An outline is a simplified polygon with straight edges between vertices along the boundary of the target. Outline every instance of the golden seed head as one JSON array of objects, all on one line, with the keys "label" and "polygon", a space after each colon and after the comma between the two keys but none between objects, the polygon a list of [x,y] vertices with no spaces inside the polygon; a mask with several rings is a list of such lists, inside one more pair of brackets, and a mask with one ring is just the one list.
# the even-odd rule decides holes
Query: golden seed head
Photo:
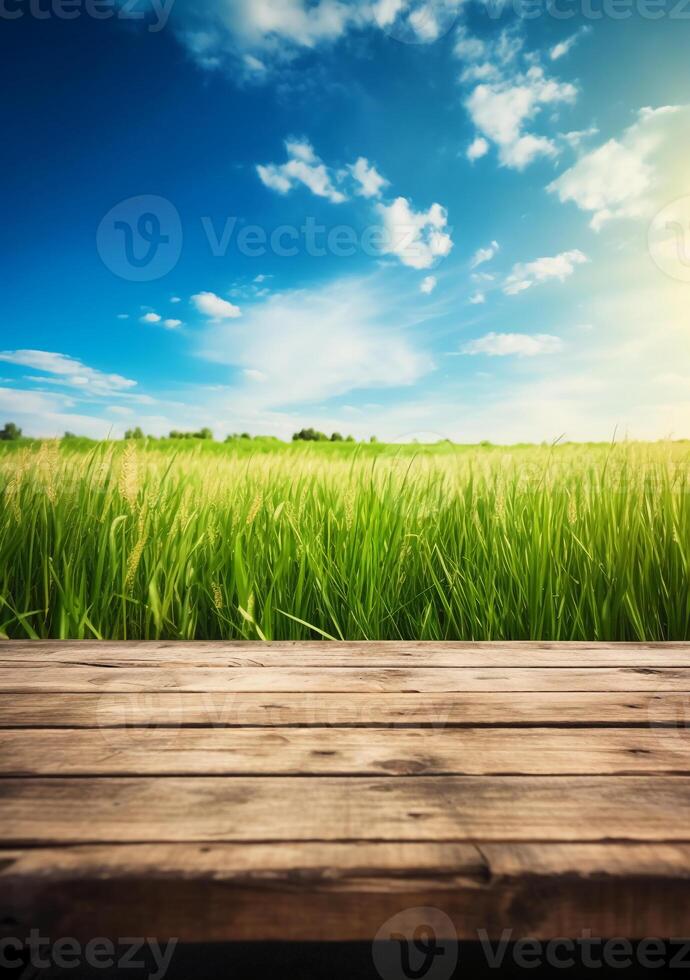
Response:
[{"label": "golden seed head", "polygon": [[129,441],[125,448],[121,464],[118,486],[121,495],[132,509],[136,506],[139,490],[139,471],[137,451],[136,445],[133,441]]}]

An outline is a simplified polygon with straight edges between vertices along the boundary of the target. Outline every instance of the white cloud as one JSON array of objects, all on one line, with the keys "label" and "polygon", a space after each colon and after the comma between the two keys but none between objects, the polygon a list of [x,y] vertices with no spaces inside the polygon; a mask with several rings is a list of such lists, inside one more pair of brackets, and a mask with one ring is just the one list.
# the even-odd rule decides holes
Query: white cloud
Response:
[{"label": "white cloud", "polygon": [[500,248],[498,242],[494,240],[486,247],[478,249],[473,256],[470,263],[470,268],[475,269],[481,265],[492,260],[498,252]]},{"label": "white cloud", "polygon": [[[528,131],[528,124],[533,123],[544,106],[575,102],[577,91],[574,85],[547,77],[533,55],[522,53],[523,39],[516,30],[505,30],[494,40],[484,41],[470,35],[465,27],[458,32],[455,53],[465,64],[459,80],[464,84],[478,83],[464,102],[479,133],[467,151],[468,160],[476,160],[487,154],[490,142],[497,144],[501,165],[521,170],[540,156],[553,157],[558,152],[554,139]],[[522,61],[521,70],[518,59]]]},{"label": "white cloud", "polygon": [[514,75],[508,79],[477,86],[466,100],[466,105],[474,124],[483,135],[497,145],[501,164],[521,171],[538,156],[556,156],[557,146],[552,139],[524,131],[526,124],[534,120],[544,106],[575,102],[577,91],[572,84],[549,79],[538,65],[532,65],[524,74]]},{"label": "white cloud", "polygon": [[248,380],[261,383],[266,381],[268,377],[264,372],[254,369],[248,368],[243,369],[243,374]]},{"label": "white cloud", "polygon": [[468,148],[466,154],[467,158],[472,162],[485,156],[489,151],[490,145],[484,137],[476,136]]},{"label": "white cloud", "polygon": [[245,54],[243,61],[244,65],[250,76],[261,76],[268,71],[267,65],[262,60],[255,56],[250,54]]},{"label": "white cloud", "polygon": [[464,60],[473,61],[478,61],[486,57],[488,52],[488,46],[486,42],[470,34],[467,28],[463,25],[456,33],[456,39],[454,48],[454,52],[457,57]]},{"label": "white cloud", "polygon": [[582,37],[591,32],[591,27],[585,26],[563,41],[558,43],[551,49],[549,54],[552,61],[558,60],[568,54],[578,41]]},{"label": "white cloud", "polygon": [[489,62],[481,62],[469,65],[464,68],[460,76],[460,82],[465,83],[484,82],[493,80],[500,77],[500,72],[496,65]]},{"label": "white cloud", "polygon": [[236,318],[242,315],[241,309],[237,306],[209,291],[206,291],[192,296],[191,300],[194,304],[199,312],[214,320],[223,320]]},{"label": "white cloud", "polygon": [[136,386],[136,382],[117,374],[109,374],[89,367],[79,360],[64,354],[31,349],[0,352],[0,361],[34,369],[53,377],[40,378],[36,380],[66,385],[92,395],[111,395],[115,393],[125,392]]},{"label": "white cloud", "polygon": [[175,330],[182,326],[182,321],[178,319],[168,318],[163,321],[163,325],[166,329],[171,330]]},{"label": "white cloud", "polygon": [[480,305],[486,303],[486,297],[484,293],[479,290],[470,296],[469,301],[470,305]]},{"label": "white cloud", "polygon": [[420,285],[420,291],[424,294],[431,294],[437,286],[437,278],[434,276],[426,276],[422,281]]},{"label": "white cloud", "polygon": [[523,48],[523,38],[517,29],[506,29],[500,32],[497,37],[484,40],[470,34],[466,26],[461,26],[456,33],[456,42],[454,48],[455,55],[468,66],[470,70],[480,66],[484,66],[484,72],[496,73],[513,63]]},{"label": "white cloud", "polygon": [[114,437],[120,434],[111,420],[84,415],[70,411],[74,403],[57,394],[47,394],[29,389],[0,388],[0,410],[19,424],[25,434],[36,437],[53,438],[62,436],[65,431],[72,431],[94,438],[104,439],[109,436]]},{"label": "white cloud", "polygon": [[172,20],[178,35],[201,67],[209,69],[220,68],[229,60],[238,61],[250,77],[261,76],[269,63],[282,64],[289,63],[301,49],[312,49],[320,44],[335,41],[354,25],[363,20],[365,4],[359,0],[349,4],[338,3],[333,0],[317,0],[316,4],[301,0],[235,0],[221,5],[214,0],[178,0],[172,12]]},{"label": "white cloud", "polygon": [[436,18],[432,3],[424,3],[409,13],[408,18],[408,22],[413,29],[420,40],[428,42],[435,41],[439,36],[441,32],[441,26]]},{"label": "white cloud", "polygon": [[390,183],[378,173],[374,165],[370,164],[366,158],[360,157],[354,165],[349,165],[348,168],[353,177],[359,185],[357,192],[358,194],[367,198],[379,198],[383,188]]},{"label": "white cloud", "polygon": [[509,295],[515,295],[528,289],[534,285],[555,279],[562,282],[568,278],[574,273],[576,266],[586,263],[590,260],[580,251],[576,249],[561,253],[551,257],[542,257],[529,263],[518,263],[514,265],[512,271],[503,284],[503,292]]},{"label": "white cloud", "polygon": [[297,290],[272,296],[248,310],[242,326],[219,324],[209,329],[202,338],[202,354],[213,361],[234,365],[246,371],[256,371],[257,363],[267,382],[258,386],[250,374],[248,387],[234,393],[231,408],[236,411],[311,402],[334,397],[352,390],[410,385],[433,367],[430,357],[416,348],[395,321],[387,322],[390,314],[388,299],[367,281],[346,279],[312,290]]},{"label": "white cloud", "polygon": [[462,348],[462,353],[469,355],[506,356],[531,357],[543,354],[556,353],[562,349],[562,341],[558,337],[547,334],[540,334],[532,335],[512,333],[499,333],[491,332],[480,338],[471,341]]},{"label": "white cloud", "polygon": [[428,269],[437,258],[447,256],[453,247],[453,242],[447,231],[447,212],[440,204],[433,204],[427,212],[414,212],[406,198],[399,197],[390,205],[378,204],[377,210],[383,221],[386,234],[386,242],[382,249],[385,254],[395,254],[404,265],[417,269]]},{"label": "white cloud", "polygon": [[286,140],[285,144],[289,160],[284,164],[257,165],[257,172],[264,185],[282,194],[287,193],[299,184],[303,184],[317,196],[324,197],[334,203],[341,203],[347,200],[346,196],[334,187],[333,178],[328,169],[316,155],[309,141]]},{"label": "white cloud", "polygon": [[[624,132],[620,140],[611,139],[596,149],[584,155],[569,169],[549,185],[548,190],[557,195],[561,202],[573,202],[582,210],[592,213],[591,226],[597,231],[608,221],[623,218],[637,218],[649,215],[654,209],[664,171],[663,152],[671,146],[673,136],[683,125],[677,115],[682,112],[688,116],[688,107],[668,106],[660,108],[640,110],[637,121]],[[670,160],[668,169],[674,165]]]},{"label": "white cloud", "polygon": [[142,323],[149,324],[156,324],[161,322],[162,317],[158,314],[154,312],[148,312],[140,318]]},{"label": "white cloud", "polygon": [[353,183],[350,190],[360,196],[367,198],[380,198],[383,190],[389,183],[365,157],[359,157],[354,164],[348,164],[344,170],[336,171],[329,168],[316,154],[311,144],[306,140],[286,140],[285,144],[288,157],[287,163],[279,165],[273,164],[257,166],[257,172],[264,185],[282,194],[286,194],[300,183],[309,188],[316,196],[325,197],[333,203],[339,204],[348,200],[347,194],[336,186],[350,176]]},{"label": "white cloud", "polygon": [[374,18],[379,26],[385,28],[393,24],[406,5],[406,0],[377,0],[373,7]]},{"label": "white cloud", "polygon": [[295,68],[300,55],[337,42],[352,33],[368,30],[381,30],[393,38],[428,43],[434,41],[452,27],[465,0],[224,0],[176,0],[170,11],[170,22],[178,39],[186,48],[199,67],[209,71],[232,68],[236,79],[262,84],[277,72],[285,73]]},{"label": "white cloud", "polygon": [[173,296],[169,299],[171,303],[176,304],[181,302],[181,297],[177,296]]},{"label": "white cloud", "polygon": [[598,135],[599,130],[595,125],[584,130],[576,130],[567,132],[561,134],[561,139],[569,146],[573,149],[578,149],[585,140]]},{"label": "white cloud", "polygon": [[125,320],[129,319],[129,314],[124,313],[126,314],[119,314],[117,315],[117,319],[121,320]]}]

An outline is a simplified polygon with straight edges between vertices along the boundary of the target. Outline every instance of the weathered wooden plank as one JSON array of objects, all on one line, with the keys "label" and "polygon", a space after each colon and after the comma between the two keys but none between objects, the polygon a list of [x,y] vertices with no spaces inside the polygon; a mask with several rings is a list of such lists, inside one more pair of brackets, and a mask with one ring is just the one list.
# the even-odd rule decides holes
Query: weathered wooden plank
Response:
[{"label": "weathered wooden plank", "polygon": [[448,914],[460,940],[477,940],[480,928],[499,940],[503,929],[514,929],[514,938],[580,935],[587,929],[599,936],[687,935],[690,924],[690,846],[662,844],[514,844],[392,843],[328,844],[291,841],[278,848],[272,844],[157,844],[0,851],[0,918],[13,921],[19,929],[40,924],[44,934],[89,939],[97,935],[138,936],[145,923],[147,934],[189,941],[268,940],[371,940],[385,921],[407,908],[436,907]]},{"label": "weathered wooden plank", "polygon": [[135,691],[225,692],[286,693],[419,693],[432,694],[474,691],[482,692],[577,691],[648,691],[669,692],[690,691],[690,669],[679,668],[531,668],[332,668],[323,671],[306,668],[259,667],[223,669],[213,668],[146,668],[70,667],[57,665],[37,667],[7,667],[0,671],[0,693],[61,692],[65,693],[99,691],[105,693]]},{"label": "weathered wooden plank", "polygon": [[0,668],[15,665],[33,666],[62,664],[75,666],[160,667],[304,667],[324,669],[335,667],[520,667],[660,667],[690,667],[690,643],[621,643],[617,644],[555,643],[536,641],[506,642],[345,642],[273,643],[239,642],[103,642],[81,641],[50,642],[36,641],[7,641],[0,644]]},{"label": "weathered wooden plank", "polygon": [[324,840],[415,841],[550,841],[597,842],[609,840],[690,842],[690,781],[681,777],[656,776],[392,777],[200,777],[192,778],[5,778],[0,780],[0,837],[6,845],[100,843]]},{"label": "weathered wooden plank", "polygon": [[327,694],[185,693],[146,693],[70,694],[38,692],[0,695],[0,729],[24,727],[90,728],[103,727],[170,727],[331,726],[390,727],[509,726],[669,726],[690,734],[690,694],[583,692],[481,692],[438,694]]},{"label": "weathered wooden plank", "polygon": [[97,733],[78,731],[0,731],[0,775],[108,776],[113,775],[400,775],[578,774],[690,773],[690,741],[671,729],[655,730],[592,729],[569,731],[536,728],[511,731],[495,729],[288,729],[257,728],[251,729],[185,729],[181,730],[105,729]]},{"label": "weathered wooden plank", "polygon": [[199,941],[250,939],[370,939],[385,919],[405,908],[440,906],[452,917],[460,938],[475,939],[479,927],[498,938],[505,927],[529,935],[575,934],[585,928],[607,935],[684,934],[690,926],[690,806],[690,750],[690,645],[424,644],[34,644],[0,643],[0,840],[0,919],[52,926],[62,935],[137,934],[141,931]]}]

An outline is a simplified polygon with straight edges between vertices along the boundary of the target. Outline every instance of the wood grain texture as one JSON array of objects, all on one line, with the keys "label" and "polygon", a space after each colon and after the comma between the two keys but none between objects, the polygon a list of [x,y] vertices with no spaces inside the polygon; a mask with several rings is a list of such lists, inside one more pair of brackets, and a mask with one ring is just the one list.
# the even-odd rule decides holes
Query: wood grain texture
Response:
[{"label": "wood grain texture", "polygon": [[690,693],[628,692],[555,692],[478,692],[439,694],[334,694],[314,693],[260,694],[249,692],[210,692],[52,693],[38,692],[0,695],[0,728],[34,727],[38,728],[173,727],[193,726],[207,728],[264,726],[287,727],[333,726],[443,728],[451,726],[489,726],[502,728],[516,726],[645,727],[671,727],[690,738]]},{"label": "wood grain texture", "polygon": [[594,842],[610,840],[690,842],[690,781],[681,777],[651,776],[394,777],[277,777],[43,778],[24,779],[9,777],[0,780],[0,838],[8,845],[17,844],[252,841],[322,840],[327,841],[553,841]]},{"label": "wood grain texture", "polygon": [[495,642],[403,642],[387,641],[365,642],[280,642],[260,644],[253,642],[116,642],[68,641],[61,643],[34,641],[0,643],[0,668],[19,664],[25,666],[51,665],[137,667],[245,667],[249,666],[325,668],[334,667],[515,667],[690,667],[690,643],[561,643],[537,641]]},{"label": "wood grain texture", "polygon": [[661,668],[637,667],[592,669],[588,668],[365,668],[333,667],[326,669],[299,667],[168,668],[144,667],[127,668],[66,666],[59,665],[36,667],[8,666],[0,671],[0,693],[54,692],[59,693],[101,692],[106,693],[145,691],[291,693],[400,693],[433,694],[475,691],[489,693],[503,692],[626,691],[690,692],[690,668]]},{"label": "wood grain texture", "polygon": [[505,775],[679,773],[690,774],[690,739],[673,730],[606,730],[586,729],[576,732],[534,728],[514,730],[488,729],[300,729],[204,729],[163,730],[141,729],[104,729],[96,732],[72,731],[0,731],[0,775],[108,776],[115,775],[401,775]]},{"label": "wood grain texture", "polygon": [[386,920],[405,909],[435,907],[448,914],[460,939],[477,941],[480,928],[497,940],[506,927],[516,935],[543,938],[591,931],[594,936],[639,936],[688,935],[690,920],[687,892],[690,881],[690,844],[523,844],[389,843],[329,844],[291,841],[281,846],[257,844],[173,844],[63,847],[0,851],[0,918],[10,918],[21,928],[40,922],[42,931],[52,936],[139,935],[145,923],[149,936],[177,936],[183,941],[272,940],[370,940]]},{"label": "wood grain texture", "polygon": [[390,916],[422,906],[442,908],[462,939],[476,939],[479,928],[498,939],[506,927],[523,936],[579,935],[585,928],[604,936],[684,935],[690,927],[690,644],[413,643],[283,644],[225,643],[6,643],[0,649],[0,919],[77,936],[145,934],[193,941],[371,939]]}]

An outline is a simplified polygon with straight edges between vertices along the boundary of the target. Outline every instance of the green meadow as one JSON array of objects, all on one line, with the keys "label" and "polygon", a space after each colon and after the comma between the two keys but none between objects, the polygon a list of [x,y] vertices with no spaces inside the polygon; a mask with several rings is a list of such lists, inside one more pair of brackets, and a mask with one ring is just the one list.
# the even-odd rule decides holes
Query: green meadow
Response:
[{"label": "green meadow", "polygon": [[274,440],[238,440],[228,444],[175,440],[95,444],[80,440],[5,444],[0,451],[0,635],[12,638],[195,639],[403,639],[690,640],[690,443],[479,447],[322,443],[284,445]]}]

